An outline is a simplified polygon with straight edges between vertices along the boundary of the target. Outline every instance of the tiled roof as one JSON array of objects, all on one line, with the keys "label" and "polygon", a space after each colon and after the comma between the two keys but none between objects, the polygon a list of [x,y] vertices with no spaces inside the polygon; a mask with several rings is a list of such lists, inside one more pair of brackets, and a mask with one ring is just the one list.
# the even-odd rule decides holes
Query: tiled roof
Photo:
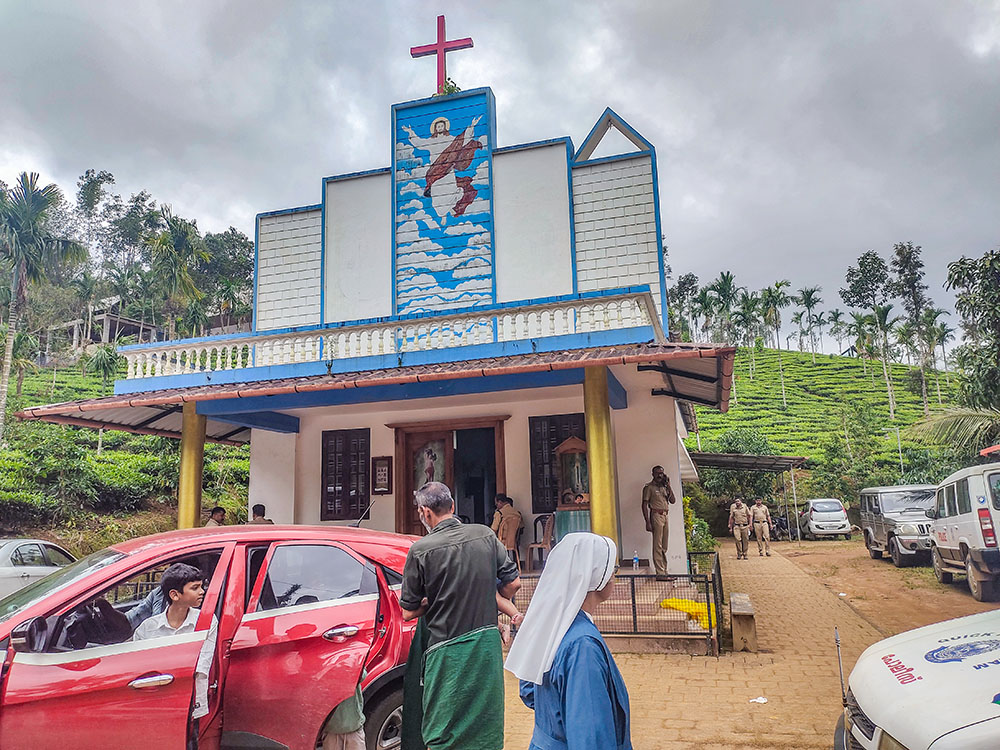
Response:
[{"label": "tiled roof", "polygon": [[[180,434],[180,406],[186,402],[392,385],[582,368],[586,366],[669,363],[667,379],[672,389],[668,394],[680,398],[690,397],[698,403],[714,405],[724,411],[728,408],[734,349],[714,344],[670,343],[637,344],[526,354],[439,364],[412,365],[387,369],[249,382],[207,385],[124,394],[27,408],[16,414],[21,418],[176,437]],[[250,429],[232,430],[234,425],[209,419],[208,438],[220,442],[247,442]]]}]

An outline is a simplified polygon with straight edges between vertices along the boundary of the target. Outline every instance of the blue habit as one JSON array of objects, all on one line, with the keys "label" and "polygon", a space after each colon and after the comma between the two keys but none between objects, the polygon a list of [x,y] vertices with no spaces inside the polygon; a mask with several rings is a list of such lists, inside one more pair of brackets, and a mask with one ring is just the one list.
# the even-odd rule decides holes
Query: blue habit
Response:
[{"label": "blue habit", "polygon": [[628,695],[624,682],[607,646],[596,627],[581,610],[569,628],[556,652],[551,669],[547,672],[541,685],[520,681],[520,696],[525,705],[535,711],[534,731],[529,750],[631,750]]}]

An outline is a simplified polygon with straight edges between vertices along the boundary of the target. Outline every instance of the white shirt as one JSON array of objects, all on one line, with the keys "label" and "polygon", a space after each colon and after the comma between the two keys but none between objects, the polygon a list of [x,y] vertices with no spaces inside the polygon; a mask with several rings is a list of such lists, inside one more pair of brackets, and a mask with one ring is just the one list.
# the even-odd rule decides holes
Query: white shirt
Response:
[{"label": "white shirt", "polygon": [[[212,622],[205,642],[200,651],[195,670],[195,700],[191,717],[196,719],[208,714],[208,678],[215,650],[218,619],[213,615]],[[137,627],[132,638],[133,642],[168,636],[194,633],[200,613],[200,609],[190,608],[184,621],[175,629],[168,623],[166,611],[148,618]]]}]

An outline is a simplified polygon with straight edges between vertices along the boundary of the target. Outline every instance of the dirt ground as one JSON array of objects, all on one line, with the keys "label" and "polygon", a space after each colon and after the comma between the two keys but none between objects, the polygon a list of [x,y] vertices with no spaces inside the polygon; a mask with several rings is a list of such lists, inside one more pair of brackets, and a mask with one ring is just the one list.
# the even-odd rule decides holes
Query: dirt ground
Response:
[{"label": "dirt ground", "polygon": [[847,594],[842,599],[885,636],[945,620],[995,609],[1000,606],[996,603],[979,603],[972,598],[964,576],[956,574],[952,584],[942,585],[937,582],[929,563],[899,569],[895,568],[887,556],[881,560],[871,559],[862,541],[856,537],[850,541],[822,540],[784,543],[780,545],[782,554],[836,595]]}]

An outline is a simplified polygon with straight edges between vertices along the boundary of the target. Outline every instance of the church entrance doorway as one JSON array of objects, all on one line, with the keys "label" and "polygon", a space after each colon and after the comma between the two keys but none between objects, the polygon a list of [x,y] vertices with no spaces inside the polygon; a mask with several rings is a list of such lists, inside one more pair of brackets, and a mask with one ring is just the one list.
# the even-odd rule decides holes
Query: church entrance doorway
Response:
[{"label": "church entrance doorway", "polygon": [[400,472],[396,487],[396,530],[400,533],[423,535],[425,531],[419,520],[414,501],[414,492],[427,481],[438,481],[448,485],[456,502],[456,513],[466,522],[488,524],[492,517],[494,494],[506,491],[503,429],[507,416],[433,422],[386,425],[395,429],[396,465]]}]

